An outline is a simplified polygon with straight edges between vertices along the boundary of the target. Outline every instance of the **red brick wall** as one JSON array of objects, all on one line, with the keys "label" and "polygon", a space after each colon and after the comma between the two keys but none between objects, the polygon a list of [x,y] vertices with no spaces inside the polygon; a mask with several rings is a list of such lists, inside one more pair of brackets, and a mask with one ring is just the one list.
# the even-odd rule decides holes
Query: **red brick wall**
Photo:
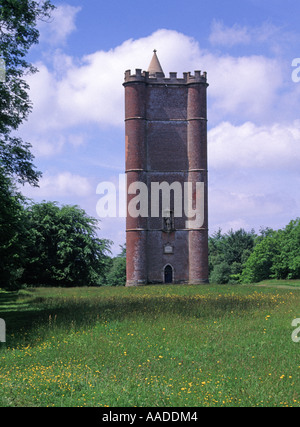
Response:
[{"label": "red brick wall", "polygon": [[[157,75],[157,78],[149,78],[148,73],[137,70],[135,76],[126,71],[125,84],[126,169],[128,186],[133,182],[140,181],[147,184],[149,192],[149,218],[132,218],[127,215],[127,286],[136,286],[148,283],[164,283],[164,266],[172,265],[174,283],[202,283],[208,281],[208,217],[207,194],[207,136],[206,75],[196,71],[194,77],[185,72],[183,79],[178,79],[173,72],[168,79]],[[175,181],[182,183],[182,190],[186,181],[205,183],[205,222],[201,229],[186,230],[186,217],[174,218],[175,231],[164,233],[162,214],[157,218],[151,218],[151,182],[164,182],[171,183]],[[172,253],[167,254],[164,250],[165,245],[172,247]],[[129,204],[135,195],[128,195]]]}]

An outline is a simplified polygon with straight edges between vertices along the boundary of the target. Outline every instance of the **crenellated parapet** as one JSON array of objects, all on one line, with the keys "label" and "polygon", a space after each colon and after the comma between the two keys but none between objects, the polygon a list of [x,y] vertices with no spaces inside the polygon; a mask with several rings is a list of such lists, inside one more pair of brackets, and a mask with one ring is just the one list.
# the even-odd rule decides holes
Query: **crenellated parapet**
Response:
[{"label": "crenellated parapet", "polygon": [[177,78],[177,72],[170,72],[169,77],[165,77],[165,74],[162,72],[158,72],[151,74],[147,71],[143,71],[140,69],[136,69],[135,74],[131,74],[131,70],[127,70],[125,73],[125,79],[124,86],[126,83],[141,82],[148,84],[176,85],[182,85],[199,83],[208,85],[207,82],[207,72],[195,71],[193,75],[191,72],[184,72],[182,78]]}]

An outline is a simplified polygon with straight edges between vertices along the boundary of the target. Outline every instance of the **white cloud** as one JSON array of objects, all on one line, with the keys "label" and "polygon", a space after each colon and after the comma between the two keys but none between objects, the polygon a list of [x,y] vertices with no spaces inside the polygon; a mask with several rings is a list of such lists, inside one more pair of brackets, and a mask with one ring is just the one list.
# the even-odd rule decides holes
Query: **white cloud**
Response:
[{"label": "white cloud", "polygon": [[46,133],[83,124],[95,123],[101,125],[123,126],[124,116],[124,90],[122,84],[124,80],[124,72],[128,69],[142,68],[146,70],[151,60],[153,48],[157,48],[162,59],[165,70],[183,72],[182,66],[199,68],[200,49],[196,41],[175,31],[159,30],[150,36],[136,40],[128,40],[121,45],[109,51],[99,51],[76,60],[66,55],[60,50],[52,51],[52,69],[43,62],[36,64],[40,73],[27,78],[31,89],[30,94],[34,107],[28,123],[33,133],[38,132]]},{"label": "white cloud", "polygon": [[[276,228],[285,226],[292,218],[296,218],[299,207],[296,200],[297,195],[293,196],[278,191],[268,192],[262,179],[260,185],[254,185],[251,181],[251,174],[249,174],[249,183],[243,185],[243,192],[234,191],[234,185],[226,185],[230,182],[230,178],[222,181],[222,186],[219,182],[218,188],[211,186],[209,194],[209,215],[210,233],[212,233],[220,228],[225,232],[231,229],[235,230],[242,228],[249,230],[253,228],[258,232],[261,227],[271,227]],[[277,190],[277,183],[274,179],[274,190]]]},{"label": "white cloud", "polygon": [[109,51],[99,51],[84,57],[78,62],[59,51],[55,52],[52,70],[43,63],[37,64],[40,70],[39,74],[30,77],[29,81],[34,109],[29,122],[34,133],[37,129],[42,132],[64,129],[83,124],[95,123],[101,125],[123,126],[124,90],[122,86],[125,70],[130,69],[134,72],[136,68],[147,69],[151,59],[153,47],[158,49],[158,54],[166,74],[171,71],[177,71],[179,77],[185,71],[200,69],[208,71],[209,89],[210,122],[231,117],[252,120],[259,117],[263,118],[267,111],[271,116],[282,82],[281,67],[278,61],[260,56],[240,57],[220,56],[203,51],[196,40],[178,32],[167,30],[158,30],[150,36],[136,40],[129,40]]},{"label": "white cloud", "polygon": [[55,200],[66,197],[70,198],[74,197],[79,199],[87,197],[94,193],[94,188],[87,178],[67,171],[52,175],[47,171],[39,181],[39,188],[34,188],[27,185],[24,188],[23,194],[28,197],[32,197],[40,199]]},{"label": "white cloud", "polygon": [[263,187],[263,186],[259,189],[256,188],[256,192],[253,192],[253,188],[251,188],[251,183],[249,183],[248,188],[244,187],[245,192],[238,192],[230,191],[225,185],[223,189],[212,189],[211,194],[211,199],[210,210],[215,210],[218,206],[222,206],[221,216],[227,217],[228,216],[232,218],[241,216],[248,217],[262,216],[262,214],[267,216],[278,215],[284,212],[287,206],[292,209],[295,204],[294,200],[290,197],[284,194],[275,193],[267,193]]},{"label": "white cloud", "polygon": [[211,44],[216,45],[231,47],[237,44],[249,44],[251,40],[251,35],[247,27],[241,27],[240,25],[236,24],[231,27],[225,26],[222,22],[214,20],[212,24],[211,34],[209,38]]},{"label": "white cloud", "polygon": [[247,122],[240,126],[235,126],[228,122],[223,122],[210,131],[208,135],[209,141],[209,158],[211,167],[216,168],[228,169],[232,168],[257,169],[272,169],[277,168],[281,170],[286,168],[298,170],[300,162],[300,122],[299,120],[289,124],[274,124],[270,126],[257,126],[253,123]]},{"label": "white cloud", "polygon": [[75,7],[65,4],[67,5],[60,5],[52,12],[50,20],[46,22],[41,21],[39,24],[40,38],[40,43],[46,43],[52,46],[62,45],[66,43],[67,38],[72,32],[76,30],[76,26],[75,21],[77,15],[80,11],[82,7]]},{"label": "white cloud", "polygon": [[267,226],[275,228],[283,227],[293,218],[299,217],[299,174],[300,152],[300,120],[287,124],[257,125],[251,122],[247,122],[239,126],[235,126],[228,122],[223,122],[209,131],[208,137],[209,141],[209,218],[212,233],[220,227],[225,231],[242,227],[249,230],[254,227],[257,232],[261,226]]},{"label": "white cloud", "polygon": [[297,43],[298,35],[288,31],[284,28],[279,27],[269,22],[264,22],[258,26],[242,26],[236,23],[231,26],[226,26],[222,21],[214,20],[211,27],[211,33],[209,37],[209,40],[212,46],[217,46],[229,48],[240,45],[244,46],[248,46],[255,43],[257,47],[262,46],[269,48],[272,53],[281,54],[292,44]]},{"label": "white cloud", "polygon": [[231,118],[235,121],[248,120],[258,120],[262,121],[271,117],[274,121],[274,111],[276,112],[279,93],[283,85],[283,79],[281,63],[275,59],[271,59],[260,56],[238,57],[210,55],[204,56],[203,61],[206,65],[208,73],[210,86],[208,91],[211,102],[210,104],[209,119],[215,122],[222,120],[226,117]]}]

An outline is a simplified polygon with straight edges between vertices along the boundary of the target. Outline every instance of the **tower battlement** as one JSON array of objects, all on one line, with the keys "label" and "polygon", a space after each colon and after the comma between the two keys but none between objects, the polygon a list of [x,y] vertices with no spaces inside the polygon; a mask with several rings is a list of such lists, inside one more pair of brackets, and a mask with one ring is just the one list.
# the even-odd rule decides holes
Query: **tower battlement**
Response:
[{"label": "tower battlement", "polygon": [[173,84],[178,85],[182,84],[187,85],[185,84],[200,83],[207,84],[207,73],[198,70],[194,71],[194,75],[190,72],[184,72],[182,78],[177,78],[177,72],[170,72],[169,77],[165,77],[165,74],[162,72],[157,72],[150,74],[150,71],[143,71],[140,69],[136,69],[135,74],[131,74],[131,70],[127,70],[125,73],[125,80],[124,84],[128,83],[137,82],[142,82],[148,84],[164,84],[162,85]]}]

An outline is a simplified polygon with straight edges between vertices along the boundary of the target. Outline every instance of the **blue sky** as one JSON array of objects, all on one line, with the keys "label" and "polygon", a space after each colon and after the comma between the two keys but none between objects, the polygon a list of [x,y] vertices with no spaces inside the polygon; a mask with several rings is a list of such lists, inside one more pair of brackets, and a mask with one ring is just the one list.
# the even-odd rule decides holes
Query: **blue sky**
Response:
[{"label": "blue sky", "polygon": [[[20,128],[20,133],[24,139],[32,143],[36,166],[44,173],[39,189],[24,187],[22,192],[36,201],[55,200],[62,204],[78,204],[92,216],[97,217],[96,206],[99,197],[96,193],[97,184],[103,181],[118,182],[119,174],[124,173],[124,90],[122,86],[125,70],[138,68],[147,69],[155,47],[166,75],[173,71],[181,72],[198,70],[207,71],[210,85],[208,90],[209,192],[209,218],[210,234],[220,228],[224,231],[241,228],[258,230],[262,227],[280,228],[299,215],[300,201],[300,84],[292,80],[292,61],[300,56],[300,31],[299,27],[300,3],[296,0],[191,0],[187,2],[172,0],[137,1],[67,0],[53,2],[57,7],[51,22],[40,24],[40,44],[32,48],[29,57],[40,70],[38,74],[28,77],[34,109],[27,123]],[[100,236],[114,240],[114,253],[118,253],[118,245],[125,243],[125,223],[123,218],[101,219]]]}]

